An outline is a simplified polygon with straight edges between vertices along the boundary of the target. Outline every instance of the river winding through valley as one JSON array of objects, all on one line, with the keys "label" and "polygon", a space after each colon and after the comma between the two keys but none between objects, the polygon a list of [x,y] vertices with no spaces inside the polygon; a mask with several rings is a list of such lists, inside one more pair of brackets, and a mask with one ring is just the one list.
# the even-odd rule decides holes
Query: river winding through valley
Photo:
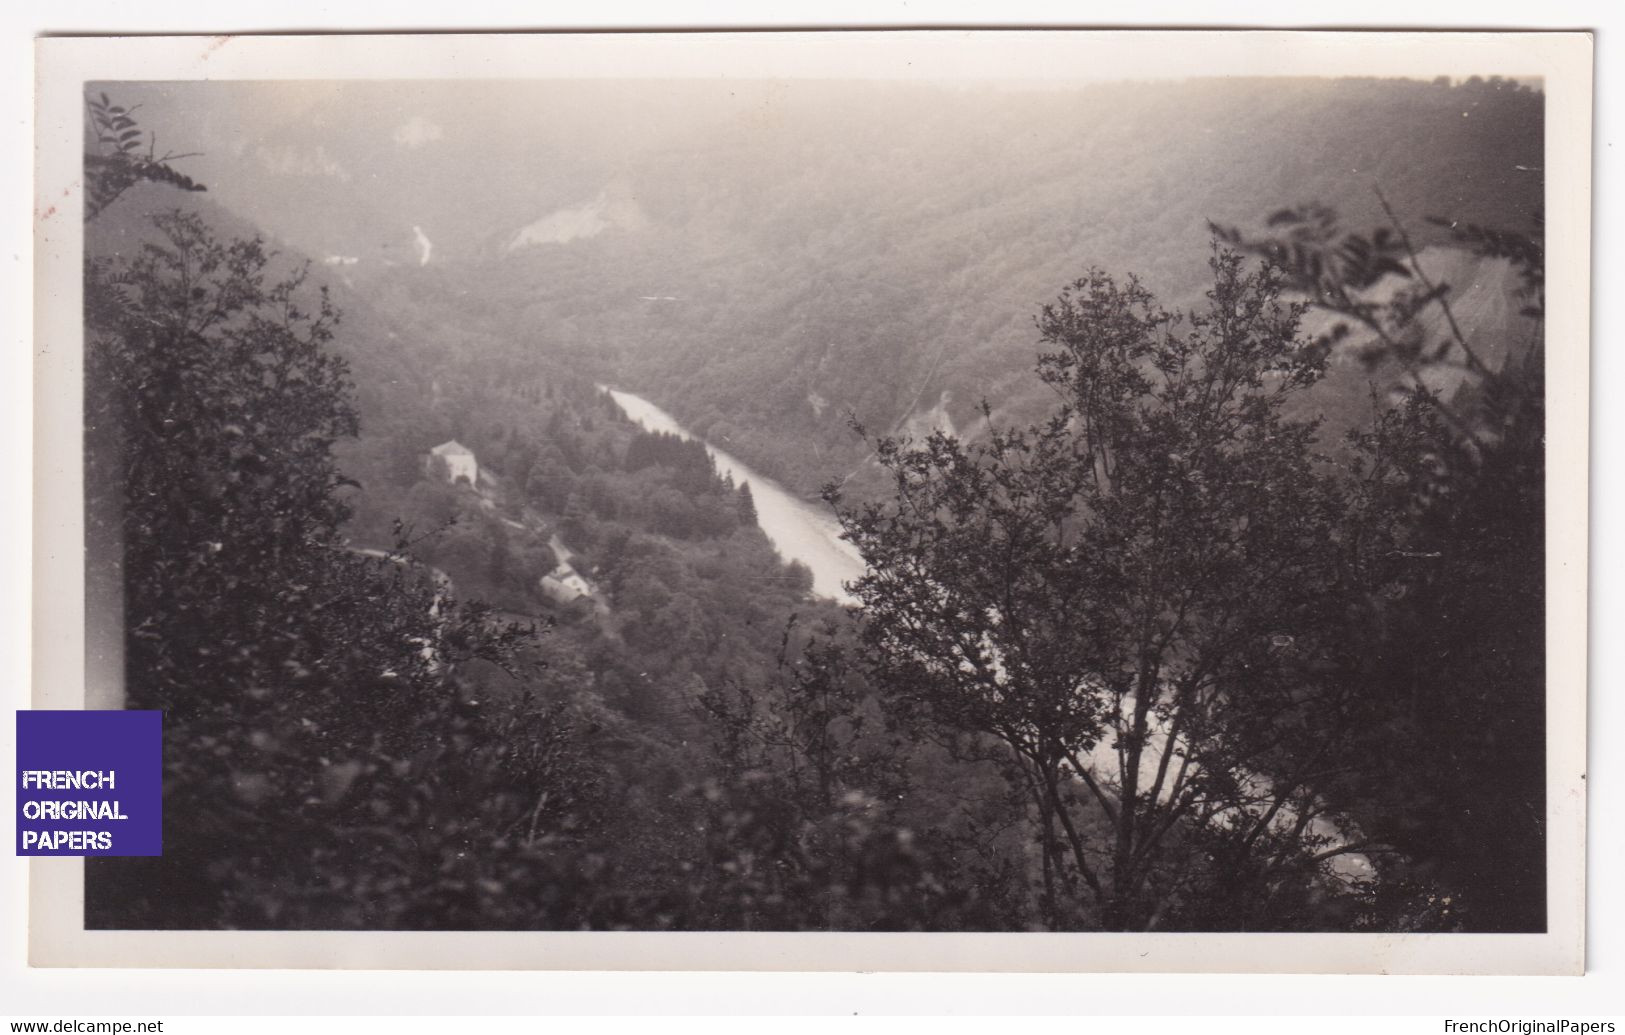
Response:
[{"label": "river winding through valley", "polygon": [[603,387],[629,417],[648,431],[673,433],[686,440],[700,440],[715,461],[719,473],[730,476],[736,485],[749,482],[760,526],[783,559],[802,562],[812,572],[814,593],[843,603],[854,602],[843,584],[861,577],[865,568],[857,549],[840,538],[840,528],[833,514],[792,494],[776,482],[760,474],[712,444],[690,433],[659,407],[630,392]]},{"label": "river winding through valley", "polygon": [[[842,584],[862,576],[865,567],[855,547],[839,538],[839,525],[830,513],[794,495],[710,443],[691,434],[662,409],[634,394],[601,386],[629,417],[647,430],[671,433],[686,439],[703,442],[720,472],[731,476],[736,484],[750,483],[760,526],[784,559],[800,561],[813,572],[814,593],[845,603],[855,602]],[[1117,768],[1116,751],[1109,738],[1103,738],[1088,757],[1096,773],[1113,773]],[[1365,877],[1372,873],[1370,861],[1362,855],[1354,854],[1333,859],[1332,868],[1346,875]],[[1142,762],[1142,779],[1150,783],[1165,733],[1158,729],[1152,733],[1153,749],[1147,752]],[[1328,818],[1318,818],[1313,825],[1314,832],[1340,842],[1347,840]]]}]

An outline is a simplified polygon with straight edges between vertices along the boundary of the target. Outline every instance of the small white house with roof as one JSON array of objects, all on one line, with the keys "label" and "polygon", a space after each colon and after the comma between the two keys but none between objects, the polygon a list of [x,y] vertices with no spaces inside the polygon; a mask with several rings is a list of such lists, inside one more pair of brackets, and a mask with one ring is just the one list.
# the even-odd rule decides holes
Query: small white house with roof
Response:
[{"label": "small white house with roof", "polygon": [[470,449],[455,440],[451,440],[431,449],[426,461],[426,468],[431,477],[437,472],[443,472],[448,481],[454,483],[461,479],[466,480],[470,486],[477,486],[478,470],[477,459]]}]

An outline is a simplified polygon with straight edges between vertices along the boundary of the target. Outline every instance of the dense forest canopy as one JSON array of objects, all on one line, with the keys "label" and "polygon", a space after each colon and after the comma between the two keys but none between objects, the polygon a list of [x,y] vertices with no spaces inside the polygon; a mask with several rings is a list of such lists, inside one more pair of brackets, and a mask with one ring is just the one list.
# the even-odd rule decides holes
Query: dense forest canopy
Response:
[{"label": "dense forest canopy", "polygon": [[[1543,925],[1541,93],[1524,83],[1472,80],[1262,80],[960,87],[852,82],[120,84],[93,87],[86,170],[99,192],[87,226],[87,434],[93,562],[117,565],[125,587],[129,703],[170,711],[173,854],[93,866],[87,908],[97,926],[482,928],[1539,930]],[[602,385],[632,388],[804,499],[821,486],[868,568],[851,608],[813,595],[811,573],[774,550],[753,488],[723,475],[707,445],[632,422]],[[477,457],[478,475],[453,482],[429,451],[455,440]],[[195,157],[160,153],[145,134],[184,141]]]}]

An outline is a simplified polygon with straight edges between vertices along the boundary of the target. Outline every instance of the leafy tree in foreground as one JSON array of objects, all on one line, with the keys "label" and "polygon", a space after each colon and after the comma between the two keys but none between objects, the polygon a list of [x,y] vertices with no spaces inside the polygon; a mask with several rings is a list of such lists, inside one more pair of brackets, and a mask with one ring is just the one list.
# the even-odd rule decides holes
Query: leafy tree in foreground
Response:
[{"label": "leafy tree in foreground", "polygon": [[88,872],[87,915],[92,926],[447,927],[573,923],[574,914],[545,874],[586,816],[596,777],[571,742],[569,716],[524,701],[478,703],[458,671],[473,659],[510,665],[529,630],[493,624],[486,609],[456,602],[441,579],[399,555],[379,559],[350,551],[339,530],[347,512],[331,448],[356,429],[346,366],[326,350],[334,315],[322,294],[307,310],[299,275],[275,281],[259,241],[220,242],[196,216],[157,217],[158,239],[129,260],[92,262],[86,283],[87,510],[92,540],[118,561],[123,589],[127,704],[165,711],[165,856],[101,861]]},{"label": "leafy tree in foreground", "polygon": [[1008,929],[1007,889],[996,880],[977,879],[938,833],[911,830],[901,805],[908,798],[908,747],[895,731],[886,729],[841,631],[828,625],[816,630],[796,658],[790,656],[794,617],[785,628],[776,678],[761,686],[737,683],[697,695],[696,704],[711,732],[717,775],[702,788],[708,866],[688,882],[689,912],[713,927],[789,930],[923,930]]},{"label": "leafy tree in foreground", "polygon": [[1325,353],[1297,338],[1303,306],[1281,302],[1281,273],[1267,264],[1249,272],[1235,253],[1216,252],[1206,308],[1183,317],[1164,311],[1141,286],[1092,271],[1042,311],[1037,324],[1048,346],[1037,371],[1062,400],[1048,422],[967,444],[939,432],[918,446],[881,438],[876,454],[893,479],[891,499],[840,510],[845,535],[861,549],[869,571],[855,586],[879,685],[960,756],[994,760],[1025,795],[1036,824],[1045,911],[1051,926],[1246,928],[1341,925],[1344,890],[1360,873],[1333,860],[1383,850],[1340,822],[1316,791],[1320,782],[1352,762],[1344,745],[1358,706],[1348,691],[1338,633],[1357,617],[1385,536],[1378,507],[1395,464],[1379,450],[1354,478],[1316,453],[1316,423],[1286,418],[1284,405],[1323,377]]},{"label": "leafy tree in foreground", "polygon": [[[266,285],[267,256],[257,241],[218,242],[197,217],[177,214],[157,218],[161,238],[127,263],[94,262],[87,281],[87,482],[94,497],[91,512],[119,516],[127,606],[132,622],[129,663],[132,702],[183,712],[197,704],[176,687],[240,683],[243,668],[258,656],[221,650],[217,628],[245,629],[266,613],[299,614],[299,607],[279,608],[294,568],[306,566],[313,550],[339,549],[338,527],[348,512],[336,493],[342,482],[330,453],[333,442],[357,431],[343,362],[325,351],[333,315],[323,294],[314,313],[300,309],[298,278]],[[267,636],[255,651],[273,650],[280,638]]]},{"label": "leafy tree in foreground", "polygon": [[[1453,306],[1451,285],[1432,277],[1406,231],[1383,198],[1390,224],[1362,234],[1350,231],[1325,206],[1301,206],[1272,214],[1269,235],[1253,238],[1233,229],[1219,231],[1227,240],[1282,264],[1289,286],[1335,317],[1332,336],[1364,335],[1368,362],[1399,369],[1411,390],[1430,466],[1402,503],[1411,514],[1401,589],[1363,647],[1371,661],[1362,695],[1387,718],[1368,727],[1371,765],[1337,791],[1362,824],[1404,849],[1418,871],[1453,893],[1449,907],[1466,930],[1544,931],[1546,894],[1544,253],[1538,220],[1533,234],[1433,218],[1461,246],[1484,259],[1508,261],[1522,281],[1519,320],[1491,329],[1510,345],[1498,353],[1468,333]],[[1457,387],[1447,394],[1420,387],[1443,372]]]},{"label": "leafy tree in foreground", "polygon": [[84,155],[86,190],[85,218],[93,218],[135,184],[142,181],[164,183],[186,191],[201,192],[208,189],[175,169],[170,163],[193,155],[167,153],[161,156],[156,152],[156,137],[148,135],[146,152],[140,150],[144,135],[134,117],[134,109],[114,104],[105,92],[86,96],[87,127],[94,144]]}]

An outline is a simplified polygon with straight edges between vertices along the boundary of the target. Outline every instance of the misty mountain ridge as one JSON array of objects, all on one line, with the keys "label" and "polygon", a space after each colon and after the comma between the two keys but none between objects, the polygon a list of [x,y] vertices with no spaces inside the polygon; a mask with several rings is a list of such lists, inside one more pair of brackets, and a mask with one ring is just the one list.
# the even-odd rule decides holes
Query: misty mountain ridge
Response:
[{"label": "misty mountain ridge", "polygon": [[[108,84],[140,109],[161,142],[204,153],[185,164],[234,208],[309,254],[354,254],[410,238],[415,223],[449,256],[500,254],[518,229],[611,190],[626,193],[659,225],[678,228],[732,209],[731,223],[770,232],[776,220],[756,220],[759,195],[795,189],[800,221],[890,212],[894,218],[1004,208],[1039,185],[1060,181],[1075,191],[1115,186],[1101,174],[1111,165],[1164,172],[1145,177],[1144,187],[1187,171],[1163,143],[1212,158],[1241,146],[1277,173],[1252,181],[1259,189],[1337,170],[1369,182],[1394,180],[1396,150],[1428,164],[1449,151],[1460,172],[1456,201],[1471,202],[1474,182],[1516,173],[1474,161],[1498,143],[1515,144],[1512,164],[1539,167],[1541,154],[1518,141],[1497,141],[1506,120],[1471,120],[1485,98],[1465,89],[1401,80],[1259,80],[1096,84],[1066,91],[972,88],[853,82],[218,83]],[[1228,178],[1224,165],[1211,165],[1197,191],[1215,196]],[[1398,183],[1387,186],[1403,214],[1417,198]]]},{"label": "misty mountain ridge", "polygon": [[1338,207],[1350,229],[1368,230],[1384,220],[1372,188],[1379,185],[1459,297],[1458,308],[1494,322],[1510,274],[1450,248],[1424,215],[1527,229],[1541,205],[1541,94],[1506,83],[1453,85],[1402,80],[1240,80],[1085,85],[1074,89],[952,88],[886,83],[366,83],[117,85],[161,135],[207,153],[185,165],[221,202],[303,253],[319,256],[404,335],[438,339],[413,345],[422,363],[553,362],[642,393],[752,465],[805,493],[860,466],[866,451],[845,425],[850,413],[875,432],[975,431],[983,398],[1005,419],[1026,419],[1046,399],[1032,378],[1037,308],[1090,266],[1140,278],[1170,309],[1198,303],[1206,280],[1208,221],[1254,227],[1274,208],[1313,200]]}]

